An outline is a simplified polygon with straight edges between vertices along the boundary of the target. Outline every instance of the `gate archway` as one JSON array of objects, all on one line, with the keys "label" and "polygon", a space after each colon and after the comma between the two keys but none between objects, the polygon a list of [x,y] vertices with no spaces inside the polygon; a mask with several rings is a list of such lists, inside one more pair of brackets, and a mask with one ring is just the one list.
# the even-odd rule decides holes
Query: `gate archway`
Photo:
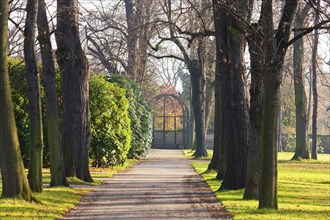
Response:
[{"label": "gate archway", "polygon": [[153,137],[152,148],[163,149],[184,149],[188,146],[189,122],[189,112],[185,104],[178,96],[171,94],[161,94],[154,97],[153,107],[154,105],[153,118]]}]

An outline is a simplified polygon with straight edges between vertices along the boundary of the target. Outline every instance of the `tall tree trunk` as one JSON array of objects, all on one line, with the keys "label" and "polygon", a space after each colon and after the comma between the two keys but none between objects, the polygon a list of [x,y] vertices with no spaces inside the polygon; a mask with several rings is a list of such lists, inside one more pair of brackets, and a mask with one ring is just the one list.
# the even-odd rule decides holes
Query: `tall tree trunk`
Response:
[{"label": "tall tree trunk", "polygon": [[[244,68],[243,66],[244,60],[243,56],[245,47],[245,41],[243,36],[233,29],[232,24],[238,22],[227,6],[223,5],[220,0],[213,0],[214,9],[215,23],[217,50],[218,58],[217,56],[218,73],[221,77],[221,91],[223,102],[221,109],[223,114],[223,131],[221,137],[223,140],[223,146],[226,153],[226,169],[220,190],[235,189],[243,188],[245,184],[247,151],[248,145],[248,118],[246,92],[244,86]],[[241,12],[242,8],[246,7],[246,2],[231,1],[230,6],[238,4],[237,9]]]},{"label": "tall tree trunk", "polygon": [[[312,55],[312,82],[313,102],[312,125],[312,159],[318,160],[317,159],[317,121],[318,101],[317,80],[317,71],[316,73],[317,65],[317,58],[318,38],[318,30],[317,28],[314,32],[313,44]],[[319,19],[318,17],[318,13],[317,12],[315,19],[314,24],[317,24]],[[319,10],[320,4],[320,0],[318,0],[317,3],[317,11]]]},{"label": "tall tree trunk", "polygon": [[[296,146],[295,153],[292,160],[298,160],[299,158],[306,159],[310,159],[307,141],[307,109],[306,111],[307,106],[307,102],[305,90],[304,86],[303,63],[303,56],[304,52],[303,43],[303,38],[301,38],[294,43],[294,53],[293,57],[294,71],[294,82],[295,100],[296,122]],[[296,16],[295,23],[295,27],[299,28],[303,27],[305,17],[300,2],[299,7],[300,9]],[[296,31],[295,36],[299,34]]]},{"label": "tall tree trunk", "polygon": [[263,69],[264,74],[264,88],[262,126],[261,157],[260,162],[259,191],[259,208],[278,209],[277,194],[277,144],[279,108],[279,104],[281,92],[282,74],[282,70],[284,59],[287,49],[287,42],[290,35],[292,21],[297,5],[297,0],[286,0],[282,15],[276,32],[274,31],[273,18],[273,0],[263,0],[261,8],[261,15],[259,23],[263,34],[263,53],[265,61]]},{"label": "tall tree trunk", "polygon": [[62,118],[62,146],[64,155],[65,171],[67,176],[75,176],[85,181],[93,181],[90,175],[89,168],[89,155],[88,148],[90,144],[90,125],[89,100],[89,88],[88,84],[89,76],[89,72],[87,59],[81,47],[78,26],[78,11],[77,0],[57,0],[57,24],[56,39],[58,48],[57,53],[58,62],[61,71],[63,111]]},{"label": "tall tree trunk", "polygon": [[250,58],[251,75],[250,98],[250,109],[249,114],[250,122],[249,141],[249,145],[247,163],[247,173],[245,189],[243,199],[258,199],[259,170],[260,151],[261,137],[261,131],[262,111],[263,107],[262,102],[264,85],[264,76],[262,70],[263,65],[262,52],[262,48],[258,45],[262,45],[262,40],[260,32],[259,25],[256,23],[255,28],[256,32],[251,33],[251,36],[248,37],[248,41]]},{"label": "tall tree trunk", "polygon": [[196,133],[195,139],[196,151],[194,155],[196,159],[197,157],[207,156],[207,152],[205,148],[205,112],[204,108],[205,104],[204,102],[205,100],[204,95],[205,97],[205,79],[203,73],[201,73],[201,63],[197,60],[192,60],[190,67],[191,82],[192,88],[192,105],[195,122],[195,135]]},{"label": "tall tree trunk", "polygon": [[0,1],[0,49],[1,53],[0,60],[0,126],[0,163],[2,182],[2,197],[11,197],[9,198],[21,197],[28,201],[32,201],[32,194],[26,177],[21,155],[14,115],[12,99],[8,71],[7,51],[8,47],[8,1]]},{"label": "tall tree trunk", "polygon": [[41,54],[43,71],[43,79],[45,91],[46,105],[46,120],[48,132],[48,141],[49,147],[50,165],[51,179],[50,186],[68,186],[64,170],[63,158],[60,139],[60,134],[58,110],[57,96],[56,89],[56,76],[55,67],[53,59],[52,48],[50,37],[47,15],[46,14],[46,6],[44,0],[39,0],[38,15],[37,24],[38,22],[38,38],[40,45]]},{"label": "tall tree trunk", "polygon": [[42,161],[43,157],[42,153],[43,149],[43,138],[42,117],[41,108],[40,85],[40,76],[38,71],[35,53],[35,37],[37,16],[38,4],[38,0],[28,0],[26,9],[27,13],[25,28],[24,35],[25,33],[24,46],[24,53],[26,68],[26,74],[28,85],[29,108],[30,128],[30,160],[28,178],[31,189],[35,192],[42,192],[42,167],[43,163]]},{"label": "tall tree trunk", "polygon": [[273,79],[274,72],[270,65],[272,64],[266,64],[268,68],[264,68],[265,78],[265,91],[263,107],[262,132],[261,159],[261,170],[259,182],[260,182],[259,201],[259,208],[278,208],[277,201],[277,135],[277,131],[279,111],[279,107],[280,91],[281,87],[279,82]]}]

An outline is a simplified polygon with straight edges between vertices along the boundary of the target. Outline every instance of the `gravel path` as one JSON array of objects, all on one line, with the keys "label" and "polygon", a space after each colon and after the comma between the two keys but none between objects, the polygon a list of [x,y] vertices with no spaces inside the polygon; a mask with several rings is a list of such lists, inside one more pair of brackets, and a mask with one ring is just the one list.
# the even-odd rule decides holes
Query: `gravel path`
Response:
[{"label": "gravel path", "polygon": [[217,200],[200,176],[196,174],[192,167],[181,151],[173,150],[151,150],[149,156],[133,167],[128,169],[122,173],[116,174],[111,178],[107,179],[102,185],[94,188],[92,192],[83,199],[82,203],[65,215],[63,219],[158,219],[230,219],[230,217],[223,207]]}]

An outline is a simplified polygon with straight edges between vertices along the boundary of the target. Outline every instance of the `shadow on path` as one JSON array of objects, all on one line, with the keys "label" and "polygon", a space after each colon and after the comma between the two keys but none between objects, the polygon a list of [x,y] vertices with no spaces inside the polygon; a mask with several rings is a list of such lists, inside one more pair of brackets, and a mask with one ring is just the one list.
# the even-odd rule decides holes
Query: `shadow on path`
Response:
[{"label": "shadow on path", "polygon": [[107,179],[102,185],[95,187],[91,193],[84,197],[82,203],[65,215],[63,219],[200,219],[231,219],[231,218],[199,175],[196,174],[189,162],[180,150],[151,150],[149,156],[132,168],[128,168],[125,172],[116,174],[111,178]]}]

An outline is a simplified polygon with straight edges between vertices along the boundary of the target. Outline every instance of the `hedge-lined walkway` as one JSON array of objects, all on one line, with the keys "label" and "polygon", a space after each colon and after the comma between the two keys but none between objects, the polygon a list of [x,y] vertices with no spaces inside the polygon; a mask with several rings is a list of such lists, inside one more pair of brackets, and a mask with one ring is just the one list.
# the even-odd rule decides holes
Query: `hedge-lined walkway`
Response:
[{"label": "hedge-lined walkway", "polygon": [[80,205],[75,209],[70,211],[64,218],[67,219],[217,219],[230,218],[224,208],[217,200],[200,176],[196,174],[188,160],[186,160],[181,151],[169,150],[152,150],[148,157],[133,167],[128,169],[123,173],[116,174],[102,185],[97,187],[94,191],[85,197]]}]

